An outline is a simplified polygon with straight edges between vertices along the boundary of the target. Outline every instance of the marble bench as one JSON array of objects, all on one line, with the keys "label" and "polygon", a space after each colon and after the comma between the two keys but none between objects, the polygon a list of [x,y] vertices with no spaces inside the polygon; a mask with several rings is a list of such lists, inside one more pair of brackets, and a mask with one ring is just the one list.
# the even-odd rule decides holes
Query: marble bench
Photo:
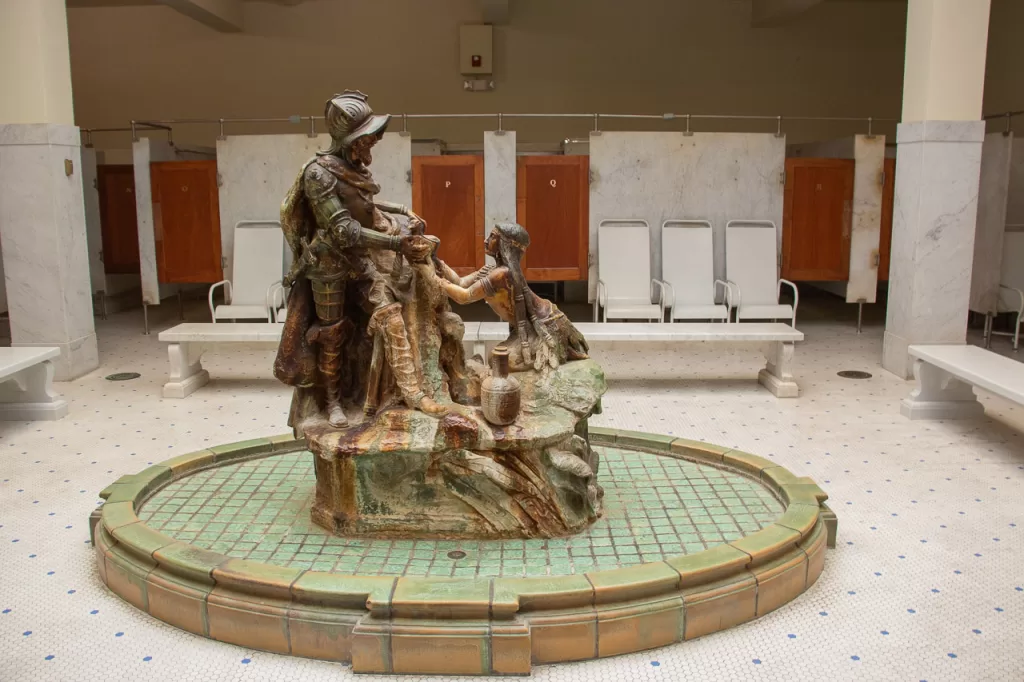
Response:
[{"label": "marble bench", "polygon": [[911,345],[908,349],[909,355],[914,359],[914,373],[917,383],[916,389],[901,402],[901,414],[910,419],[959,419],[980,416],[985,410],[978,400],[972,387],[980,388],[1019,404],[1024,404],[1024,364],[973,345]]},{"label": "marble bench", "polygon": [[52,384],[54,369],[50,360],[59,356],[60,350],[55,347],[18,346],[0,348],[0,420],[14,421],[31,420],[59,420],[68,414],[68,404],[53,391]]},{"label": "marble bench", "polygon": [[275,323],[184,323],[159,333],[159,341],[169,343],[170,380],[163,386],[163,398],[184,398],[209,382],[209,373],[201,365],[202,354],[208,350],[228,346],[237,350],[273,350],[279,346],[284,325]]},{"label": "marble bench", "polygon": [[[804,340],[803,333],[784,323],[627,323],[580,323],[575,325],[591,344],[611,342],[659,342],[663,343],[708,342],[753,343],[762,347],[767,360],[766,367],[759,372],[758,381],[778,398],[798,397],[799,388],[792,375],[795,342]],[[508,338],[508,324],[501,322],[467,322],[464,340],[474,354],[485,356],[490,347]]]}]

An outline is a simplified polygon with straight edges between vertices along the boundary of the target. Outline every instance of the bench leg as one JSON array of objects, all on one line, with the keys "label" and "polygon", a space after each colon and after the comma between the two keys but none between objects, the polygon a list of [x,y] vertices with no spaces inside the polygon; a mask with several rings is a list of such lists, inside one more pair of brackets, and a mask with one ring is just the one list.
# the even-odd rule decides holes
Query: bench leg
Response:
[{"label": "bench leg", "polygon": [[201,357],[204,350],[203,345],[196,343],[169,344],[168,349],[170,368],[170,381],[163,386],[163,398],[184,398],[209,382],[209,373],[201,367]]},{"label": "bench leg", "polygon": [[44,361],[38,364],[25,368],[7,378],[0,386],[0,420],[13,421],[36,420],[59,420],[68,414],[68,405],[52,388],[54,369],[51,361]]},{"label": "bench leg", "polygon": [[794,398],[799,396],[799,388],[793,377],[792,371],[795,346],[793,342],[776,341],[769,344],[765,349],[765,354],[767,361],[766,367],[759,372],[758,380],[760,384],[764,386],[778,398]]},{"label": "bench leg", "polygon": [[914,374],[917,381],[917,388],[901,402],[901,414],[912,420],[927,419],[961,419],[979,416],[985,412],[983,406],[978,400],[971,385],[963,382],[948,372],[919,359],[914,362]]}]

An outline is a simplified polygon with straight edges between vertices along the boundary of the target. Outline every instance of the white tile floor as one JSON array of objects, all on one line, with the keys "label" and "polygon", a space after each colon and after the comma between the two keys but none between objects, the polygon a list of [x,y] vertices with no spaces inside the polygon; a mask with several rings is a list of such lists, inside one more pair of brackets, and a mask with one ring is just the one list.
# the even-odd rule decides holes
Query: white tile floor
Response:
[{"label": "white tile floor", "polygon": [[[1024,680],[1024,437],[1024,408],[986,398],[987,418],[965,423],[908,422],[899,415],[898,402],[911,387],[880,369],[881,327],[870,327],[858,338],[849,324],[810,322],[803,324],[808,340],[797,349],[801,399],[777,400],[754,381],[762,361],[752,353],[709,346],[654,352],[596,351],[612,381],[600,424],[709,440],[773,458],[798,474],[811,476],[828,492],[839,519],[839,547],[828,552],[824,574],[812,590],[778,611],[739,628],[664,649],[589,663],[534,668],[537,680],[971,680]],[[118,476],[206,445],[283,432],[289,392],[270,377],[271,354],[212,355],[205,362],[215,380],[186,400],[161,400],[167,358],[155,335],[143,338],[137,310],[98,323],[103,367],[85,378],[59,387],[71,404],[71,416],[57,423],[0,423],[0,680],[335,680],[352,678],[349,667],[251,651],[199,638],[160,623],[114,597],[97,579],[87,538],[87,519],[101,489]],[[141,371],[141,379],[123,383],[105,382],[104,375],[121,371]],[[837,370],[867,369],[875,378],[862,381],[838,379]]]}]

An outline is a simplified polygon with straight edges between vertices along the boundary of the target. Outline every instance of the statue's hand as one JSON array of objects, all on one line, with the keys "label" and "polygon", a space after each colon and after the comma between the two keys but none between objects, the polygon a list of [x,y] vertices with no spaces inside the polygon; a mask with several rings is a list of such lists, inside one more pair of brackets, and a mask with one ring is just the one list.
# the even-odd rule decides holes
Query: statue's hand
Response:
[{"label": "statue's hand", "polygon": [[402,237],[400,251],[411,262],[423,263],[427,261],[434,247],[433,243],[421,235],[411,235]]},{"label": "statue's hand", "polygon": [[421,235],[425,234],[427,225],[425,220],[420,216],[411,210],[408,212],[409,222],[409,229],[411,233]]}]

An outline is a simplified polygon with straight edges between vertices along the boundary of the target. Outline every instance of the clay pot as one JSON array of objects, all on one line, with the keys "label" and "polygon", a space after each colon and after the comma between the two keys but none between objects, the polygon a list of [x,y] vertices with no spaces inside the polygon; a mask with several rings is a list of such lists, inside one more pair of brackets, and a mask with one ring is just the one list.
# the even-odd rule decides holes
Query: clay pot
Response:
[{"label": "clay pot", "polygon": [[498,346],[492,351],[491,358],[492,375],[484,379],[481,385],[481,406],[485,419],[492,424],[501,425],[507,425],[514,422],[520,410],[521,388],[517,379],[509,376],[509,350],[503,346]]}]

